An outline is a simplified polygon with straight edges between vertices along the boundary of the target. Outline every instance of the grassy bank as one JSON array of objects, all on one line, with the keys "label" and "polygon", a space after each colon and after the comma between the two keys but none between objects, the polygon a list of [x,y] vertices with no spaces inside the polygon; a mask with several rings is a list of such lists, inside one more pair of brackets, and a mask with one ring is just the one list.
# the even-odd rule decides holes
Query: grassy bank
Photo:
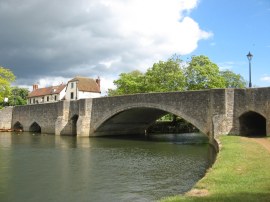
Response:
[{"label": "grassy bank", "polygon": [[[234,136],[224,136],[219,139],[222,145],[221,150],[214,165],[208,172],[204,178],[197,183],[193,190],[183,196],[170,197],[162,200],[162,202],[193,201],[222,201],[233,201],[231,202],[240,201],[265,202],[270,201],[270,152],[266,150],[263,146],[253,141],[252,139]],[[270,141],[269,137],[267,141]]]}]

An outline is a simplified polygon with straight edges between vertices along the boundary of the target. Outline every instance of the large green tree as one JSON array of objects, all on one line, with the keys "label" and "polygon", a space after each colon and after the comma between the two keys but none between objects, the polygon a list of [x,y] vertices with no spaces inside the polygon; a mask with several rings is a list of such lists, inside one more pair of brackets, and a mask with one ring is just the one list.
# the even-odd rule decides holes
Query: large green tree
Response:
[{"label": "large green tree", "polygon": [[183,90],[185,86],[185,79],[183,71],[180,65],[182,61],[178,60],[169,59],[169,60],[165,62],[163,61],[158,62],[160,63],[156,63],[150,68],[149,68],[145,74],[146,81],[145,83],[147,91],[148,92],[162,92],[179,91]]},{"label": "large green tree", "polygon": [[12,72],[12,71],[6,68],[2,67],[0,67],[0,103],[3,103],[4,99],[5,98],[9,97],[9,96],[11,92],[11,84],[14,80],[15,82],[15,76]]},{"label": "large green tree", "polygon": [[9,97],[8,105],[14,106],[15,105],[26,105],[27,103],[27,98],[29,91],[28,89],[24,88],[16,87],[12,87],[11,91],[11,95]]},{"label": "large green tree", "polygon": [[182,68],[180,67],[181,61],[177,59],[170,59],[165,62],[161,61],[152,65],[152,67],[148,69],[146,73],[143,73],[137,70],[129,73],[124,73],[120,74],[119,79],[115,80],[114,83],[116,86],[116,90],[108,89],[108,95],[111,96],[127,94],[141,93],[150,92],[167,92],[174,91],[183,90],[185,84],[185,80]]},{"label": "large green tree", "polygon": [[229,70],[224,71],[220,71],[218,65],[214,63],[206,56],[201,55],[199,56],[193,56],[190,61],[186,62],[181,61],[178,57],[173,57],[164,62],[163,60],[156,63],[144,73],[137,70],[129,73],[121,73],[119,79],[113,81],[117,88],[114,90],[109,89],[108,94],[110,96],[138,93],[151,92],[168,92],[172,91],[195,90],[218,88],[243,88],[247,85],[242,76]]},{"label": "large green tree", "polygon": [[191,60],[185,70],[186,82],[186,90],[198,90],[202,89],[221,88],[225,88],[225,80],[220,74],[219,68],[215,63],[211,62],[209,58],[205,56],[201,55],[202,56],[193,56]]},{"label": "large green tree", "polygon": [[115,80],[114,83],[117,88],[115,90],[109,89],[108,91],[108,95],[110,96],[123,95],[128,94],[141,93],[146,92],[145,87],[145,78],[144,74],[137,70],[136,70],[129,73],[121,73],[118,80]]}]

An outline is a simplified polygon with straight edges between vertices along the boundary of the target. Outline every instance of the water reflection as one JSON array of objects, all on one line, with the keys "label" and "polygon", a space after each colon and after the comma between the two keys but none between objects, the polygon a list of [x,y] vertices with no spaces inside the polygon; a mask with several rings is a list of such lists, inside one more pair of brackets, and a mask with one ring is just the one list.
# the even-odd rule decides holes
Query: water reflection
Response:
[{"label": "water reflection", "polygon": [[184,192],[191,188],[204,174],[212,160],[213,149],[208,144],[190,145],[179,145],[172,141],[147,141],[143,138],[130,139],[108,138],[81,138],[57,136],[43,134],[37,135],[32,133],[14,134],[6,134],[0,133],[0,156],[1,164],[5,164],[6,167],[1,166],[0,171],[0,201],[66,201],[152,201],[165,196],[177,194]]}]

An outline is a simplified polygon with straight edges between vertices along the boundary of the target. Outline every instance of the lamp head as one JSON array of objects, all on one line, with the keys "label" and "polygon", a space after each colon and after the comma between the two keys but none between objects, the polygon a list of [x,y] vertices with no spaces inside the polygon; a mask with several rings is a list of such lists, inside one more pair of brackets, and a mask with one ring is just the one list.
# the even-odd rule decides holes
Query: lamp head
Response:
[{"label": "lamp head", "polygon": [[248,60],[251,61],[253,57],[253,55],[249,52],[247,55]]}]

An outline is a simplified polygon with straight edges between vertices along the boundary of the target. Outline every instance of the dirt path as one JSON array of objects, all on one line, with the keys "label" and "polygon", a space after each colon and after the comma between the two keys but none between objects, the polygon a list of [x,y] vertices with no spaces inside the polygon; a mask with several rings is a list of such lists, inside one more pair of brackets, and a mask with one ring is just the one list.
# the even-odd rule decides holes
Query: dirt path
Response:
[{"label": "dirt path", "polygon": [[260,144],[267,150],[270,152],[270,139],[268,138],[248,138],[251,140],[256,142]]}]

